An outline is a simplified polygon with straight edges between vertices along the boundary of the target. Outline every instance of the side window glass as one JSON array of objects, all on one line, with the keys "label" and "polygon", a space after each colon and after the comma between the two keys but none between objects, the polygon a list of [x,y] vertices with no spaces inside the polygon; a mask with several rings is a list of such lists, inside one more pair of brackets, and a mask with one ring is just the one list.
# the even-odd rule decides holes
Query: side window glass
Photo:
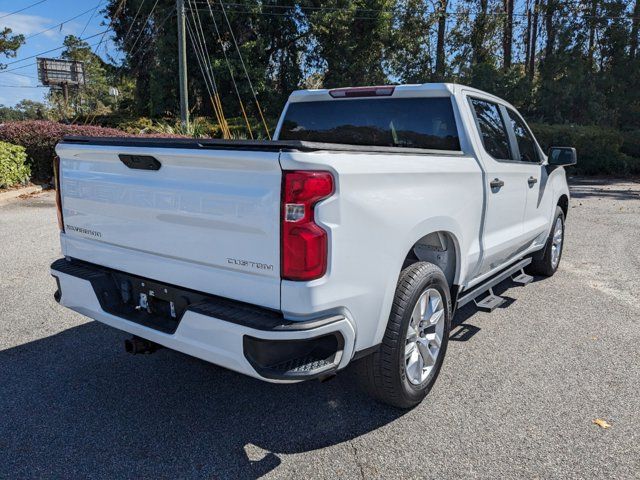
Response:
[{"label": "side window glass", "polygon": [[540,160],[534,140],[524,123],[513,111],[507,110],[513,130],[515,134],[520,154],[520,161],[527,162],[538,163]]},{"label": "side window glass", "polygon": [[488,101],[477,99],[470,99],[476,115],[480,132],[485,150],[494,158],[500,160],[512,160],[512,156],[507,132],[497,104]]}]

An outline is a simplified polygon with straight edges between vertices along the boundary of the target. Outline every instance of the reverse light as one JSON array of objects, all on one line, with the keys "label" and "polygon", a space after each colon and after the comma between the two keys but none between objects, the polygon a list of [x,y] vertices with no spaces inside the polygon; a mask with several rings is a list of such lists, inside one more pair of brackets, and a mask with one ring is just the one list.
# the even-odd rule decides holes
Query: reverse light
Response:
[{"label": "reverse light", "polygon": [[281,273],[283,279],[303,281],[315,279],[324,275],[327,269],[328,247],[328,241],[327,232],[315,223],[314,212],[314,206],[320,201],[330,196],[334,190],[333,178],[330,172],[323,171],[284,171],[283,175],[282,204]]},{"label": "reverse light", "polygon": [[62,208],[61,191],[60,166],[60,159],[56,156],[53,163],[54,177],[55,194],[57,215],[58,227],[63,234],[65,232],[64,225]]}]

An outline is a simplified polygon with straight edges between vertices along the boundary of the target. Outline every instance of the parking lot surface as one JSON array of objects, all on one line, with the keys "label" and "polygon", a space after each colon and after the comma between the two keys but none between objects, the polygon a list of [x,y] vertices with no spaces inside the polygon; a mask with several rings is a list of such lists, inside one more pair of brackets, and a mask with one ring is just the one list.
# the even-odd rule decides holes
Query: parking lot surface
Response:
[{"label": "parking lot surface", "polygon": [[[149,356],[126,355],[122,344],[127,335],[58,306],[53,298],[55,283],[49,274],[49,264],[60,256],[53,194],[49,192],[0,206],[0,478],[334,478],[640,478],[640,183],[574,180],[564,252],[559,271],[552,279],[539,279],[525,288],[507,284],[498,289],[509,302],[489,315],[467,307],[458,313],[442,374],[428,398],[414,410],[402,412],[374,403],[355,386],[354,372],[348,369],[331,381],[282,386],[263,383],[166,349]],[[592,422],[602,419],[612,426],[604,429]]]}]

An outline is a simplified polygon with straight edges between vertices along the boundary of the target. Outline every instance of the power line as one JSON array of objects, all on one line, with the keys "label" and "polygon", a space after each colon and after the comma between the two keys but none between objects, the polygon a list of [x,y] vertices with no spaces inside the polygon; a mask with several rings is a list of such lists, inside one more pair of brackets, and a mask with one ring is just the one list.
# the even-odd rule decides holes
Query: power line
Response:
[{"label": "power line", "polygon": [[35,85],[36,86],[30,85],[12,85],[0,84],[0,88],[49,88],[45,86]]},{"label": "power line", "polygon": [[46,0],[41,0],[39,1],[34,3],[15,11],[9,13],[2,16],[0,16],[0,19],[5,18],[10,16],[21,12],[28,9],[45,2]]},{"label": "power line", "polygon": [[[152,35],[147,38],[138,46],[137,50],[133,51],[132,49],[128,52],[128,56],[131,58],[135,57],[139,53],[157,37]],[[165,25],[169,18],[173,16],[175,12],[170,10],[169,12],[160,23],[157,24],[156,31],[156,35],[163,31]]]},{"label": "power line", "polygon": [[[28,78],[36,79],[37,81],[37,77],[32,75],[28,75],[20,73],[12,73],[12,75],[15,75],[23,77]],[[2,70],[0,70],[0,73],[2,73]],[[32,65],[34,64],[29,64]]]},{"label": "power line", "polygon": [[95,6],[91,15],[87,21],[82,31],[79,35],[80,38],[83,35],[87,28],[89,24],[93,18],[96,12],[99,7],[103,2],[102,0]]},{"label": "power line", "polygon": [[[10,65],[41,56],[41,55],[49,53],[65,48],[65,45],[63,45],[58,47],[41,52],[21,59],[6,63],[6,66]],[[80,41],[84,41],[96,37],[105,33],[112,29],[109,28],[104,31],[95,34],[90,36],[77,39]],[[0,73],[7,72],[7,70],[0,71],[0,72]]]},{"label": "power line", "polygon": [[216,20],[212,10],[210,4],[208,5],[210,14],[218,39],[228,69],[241,110],[245,123],[247,127],[250,138],[252,139],[254,138],[252,129],[249,121],[247,115],[244,104],[242,100],[232,67],[230,62],[226,51],[226,47],[224,43]]},{"label": "power line", "polygon": [[213,110],[216,117],[224,138],[230,138],[230,134],[223,111],[221,111],[222,104],[217,101],[218,96],[215,81],[213,74],[210,70],[210,61],[208,64],[205,59],[205,54],[202,50],[201,39],[194,34],[195,24],[192,30],[191,21],[188,17],[185,23],[202,75],[205,80],[205,85],[211,101]]},{"label": "power line", "polygon": [[[25,37],[25,40],[27,40],[47,32],[54,29],[61,27],[66,23],[85,15],[95,9],[93,7],[75,16],[65,20],[57,24],[38,32]],[[98,5],[99,5],[103,2],[101,1]]]},{"label": "power line", "polygon": [[[36,65],[36,61],[32,63],[30,63],[12,68],[7,70],[0,70],[0,74],[15,72],[13,71]],[[47,53],[65,48],[64,44],[63,46],[58,47],[45,52],[42,52],[36,55],[20,60],[21,61],[27,60],[38,56]],[[96,43],[88,45],[88,48],[91,48],[95,46],[100,44],[102,42],[96,42]],[[85,39],[94,37],[104,32],[101,32],[97,34],[90,37],[86,37]],[[20,73],[15,75],[21,75]],[[26,74],[22,76],[27,76]],[[34,78],[36,77],[31,77]]]},{"label": "power line", "polygon": [[[122,11],[123,5],[124,7],[125,0],[120,0],[120,1],[112,17],[110,18],[108,28],[103,34],[94,51],[94,54],[97,55],[98,50],[100,47],[108,30],[111,29],[114,19],[119,16],[119,15]],[[140,8],[143,5],[141,4]],[[106,52],[106,47],[105,50]]]},{"label": "power line", "polygon": [[123,41],[127,39],[140,12],[146,0],[142,0],[136,13],[126,33],[125,34]]},{"label": "power line", "polygon": [[224,4],[222,0],[218,0],[231,35],[233,42],[235,46],[248,82],[250,88],[254,98],[258,111],[263,123],[268,138],[271,140],[271,135],[257,97],[257,94],[254,88],[237,42],[230,22],[228,18]]},{"label": "power line", "polygon": [[[207,87],[214,112],[218,120],[224,138],[231,138],[231,136],[221,102],[219,97],[217,83],[212,69],[211,62],[206,44],[206,40],[198,14],[191,10],[191,19],[187,18],[186,26],[204,78],[206,84],[207,76],[212,85],[207,85]],[[193,23],[193,30],[190,25],[191,20]]]},{"label": "power line", "polygon": [[151,9],[147,17],[139,31],[133,44],[129,50],[132,51],[135,47],[148,23],[159,1],[160,0],[156,0]]},{"label": "power line", "polygon": [[[360,15],[360,12],[371,13],[369,14],[384,13],[395,14],[396,11],[391,9],[362,9],[358,8],[354,10],[342,7],[323,7],[284,5],[260,5],[261,11],[253,10],[247,10],[252,5],[240,3],[229,3],[225,2],[225,6],[240,7],[244,7],[245,10],[238,10],[234,9],[232,13],[247,14],[252,14],[264,16],[287,17],[292,17],[299,13],[314,13],[324,11],[343,12],[353,12],[357,14],[348,18],[351,20],[380,20],[380,16],[366,16]],[[638,18],[630,14],[617,16],[597,15],[593,15],[577,12],[576,13],[556,11],[555,14],[561,17],[568,18],[590,18],[607,20],[631,20]],[[465,11],[461,10],[457,11],[441,12],[434,10],[431,14],[443,15],[449,17],[466,17],[482,15],[490,17],[504,17],[508,15],[506,12],[479,12]],[[267,12],[262,10],[271,8],[290,9],[295,11],[282,13],[276,12]],[[528,14],[527,12],[514,12],[511,16],[526,18]],[[197,3],[203,11],[206,3],[201,0]],[[222,9],[216,9],[215,12],[222,12]],[[397,17],[393,15],[394,20]]]}]

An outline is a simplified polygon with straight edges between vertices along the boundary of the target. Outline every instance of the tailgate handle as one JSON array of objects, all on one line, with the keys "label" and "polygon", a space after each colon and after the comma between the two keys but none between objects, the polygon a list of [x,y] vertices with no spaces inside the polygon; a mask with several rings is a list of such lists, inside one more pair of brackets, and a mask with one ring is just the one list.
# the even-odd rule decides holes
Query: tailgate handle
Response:
[{"label": "tailgate handle", "polygon": [[120,160],[128,167],[132,169],[147,170],[159,170],[161,167],[161,163],[157,159],[152,156],[148,155],[141,155],[119,154]]}]

